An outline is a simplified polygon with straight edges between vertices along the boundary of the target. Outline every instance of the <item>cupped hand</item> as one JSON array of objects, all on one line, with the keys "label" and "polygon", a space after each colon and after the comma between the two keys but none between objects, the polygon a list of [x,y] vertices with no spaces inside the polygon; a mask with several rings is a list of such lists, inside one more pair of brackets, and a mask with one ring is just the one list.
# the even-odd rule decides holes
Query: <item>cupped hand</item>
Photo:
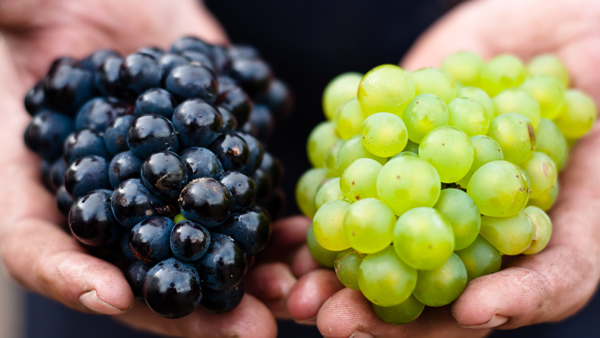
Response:
[{"label": "cupped hand", "polygon": [[[600,276],[600,177],[597,170],[600,165],[600,125],[598,125],[572,149],[568,165],[560,177],[561,191],[550,215],[553,221],[553,237],[544,251],[536,255],[519,257],[505,266],[502,271],[472,280],[453,305],[440,308],[428,308],[414,323],[398,326],[387,324],[377,318],[367,300],[357,291],[332,287],[330,281],[336,277],[332,271],[316,270],[301,277],[290,294],[288,304],[291,314],[300,320],[316,315],[318,329],[325,337],[389,337],[479,337],[487,335],[491,329],[509,329],[541,322],[558,321],[572,315],[582,308],[595,292]],[[537,54],[550,52],[556,54],[565,64],[571,76],[573,86],[589,93],[600,108],[600,3],[592,0],[562,1],[526,0],[481,0],[468,2],[459,6],[437,22],[417,41],[401,63],[403,67],[413,70],[423,67],[438,67],[445,56],[457,51],[465,50],[474,52],[487,59],[500,53],[512,53],[526,60]],[[303,296],[313,292],[314,285],[331,285],[317,300],[307,303]]]},{"label": "cupped hand", "polygon": [[[186,35],[194,35],[213,43],[227,43],[227,37],[217,21],[199,1],[189,0],[172,1],[164,0],[149,1],[137,0],[48,1],[28,0],[24,1],[0,1],[0,109],[3,115],[0,125],[0,204],[3,208],[0,224],[0,252],[5,266],[12,277],[31,291],[44,295],[78,311],[117,316],[118,320],[138,329],[171,336],[194,337],[270,337],[276,335],[276,324],[271,310],[251,294],[246,294],[238,307],[229,313],[216,315],[199,310],[181,319],[171,320],[159,317],[142,304],[135,302],[133,294],[121,271],[111,264],[88,254],[71,236],[61,229],[66,220],[58,213],[54,197],[44,189],[40,181],[40,160],[26,148],[23,141],[23,132],[30,119],[23,107],[23,98],[27,89],[43,76],[54,58],[66,55],[81,58],[100,48],[111,48],[125,54],[144,46],[168,47],[176,38]],[[285,267],[272,261],[264,267],[259,266],[246,283],[246,289],[265,299],[281,297],[280,293],[288,291],[295,279],[286,279]],[[274,237],[286,236],[287,232],[274,230]],[[261,269],[265,273],[285,271],[272,276],[260,274]],[[254,281],[263,283],[260,287],[252,285]],[[263,260],[268,261],[268,253]]]}]

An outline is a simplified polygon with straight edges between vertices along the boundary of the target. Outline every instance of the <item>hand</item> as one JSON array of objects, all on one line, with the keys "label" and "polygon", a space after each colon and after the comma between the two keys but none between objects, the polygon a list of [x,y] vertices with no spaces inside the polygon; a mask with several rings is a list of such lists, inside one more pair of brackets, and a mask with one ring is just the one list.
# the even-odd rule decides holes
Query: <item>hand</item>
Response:
[{"label": "hand", "polygon": [[[143,46],[153,45],[166,48],[177,38],[184,35],[195,35],[214,43],[227,43],[227,38],[218,23],[200,2],[191,0],[179,0],[176,5],[167,0],[147,1],[138,0],[50,1],[29,0],[25,1],[0,1],[0,98],[0,110],[4,113],[0,129],[0,176],[2,191],[0,202],[4,209],[0,221],[0,252],[6,267],[11,276],[27,288],[82,312],[116,315],[120,321],[137,328],[171,336],[201,337],[240,336],[270,337],[276,335],[276,323],[268,308],[251,295],[246,295],[240,305],[229,314],[215,315],[199,310],[184,318],[175,320],[165,319],[156,315],[144,305],[135,302],[132,292],[123,275],[116,267],[87,253],[59,226],[66,221],[58,212],[53,196],[44,189],[40,182],[40,160],[24,146],[23,131],[30,119],[23,107],[23,98],[27,89],[46,72],[51,61],[56,57],[66,55],[82,58],[98,48],[113,48],[122,53],[129,53]],[[254,278],[269,281],[276,286],[277,278],[269,278],[254,271]],[[274,294],[269,284],[262,292]],[[252,289],[251,280],[246,287]]]},{"label": "hand", "polygon": [[[304,319],[303,314],[317,315],[317,325],[321,333],[327,337],[367,337],[361,333],[382,337],[478,337],[487,335],[490,328],[509,329],[536,323],[561,320],[577,312],[592,296],[600,277],[600,227],[597,220],[600,216],[600,176],[596,170],[600,165],[600,125],[596,124],[595,128],[573,148],[568,166],[561,177],[561,192],[551,213],[554,229],[552,239],[544,251],[536,255],[519,257],[507,265],[502,271],[473,280],[452,306],[427,309],[415,322],[401,326],[389,325],[378,319],[367,300],[358,292],[347,289],[338,290],[330,288],[328,294],[321,295],[320,302],[308,304],[295,301],[310,292],[314,284],[321,284],[336,277],[332,271],[317,270],[301,277],[289,296],[288,307],[296,319]],[[403,67],[413,70],[428,66],[439,66],[443,57],[460,50],[472,51],[486,58],[502,53],[513,53],[526,60],[537,54],[548,52],[556,53],[566,65],[571,76],[573,86],[589,93],[600,108],[600,3],[591,0],[565,1],[521,0],[481,0],[464,3],[438,21],[418,40],[402,62]]]}]

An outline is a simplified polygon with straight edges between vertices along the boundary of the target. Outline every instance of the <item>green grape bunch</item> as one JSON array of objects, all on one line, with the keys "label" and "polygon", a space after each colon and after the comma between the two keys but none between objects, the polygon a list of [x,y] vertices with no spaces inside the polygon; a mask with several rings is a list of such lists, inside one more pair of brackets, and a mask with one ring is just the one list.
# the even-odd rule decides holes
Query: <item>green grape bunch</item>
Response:
[{"label": "green grape bunch", "polygon": [[338,75],[325,88],[322,102],[326,120],[315,127],[307,141],[308,158],[313,166],[297,182],[296,199],[302,212],[313,220],[307,235],[307,244],[314,259],[324,267],[333,268],[344,286],[361,292],[372,303],[374,311],[384,322],[403,325],[415,320],[426,306],[437,307],[449,304],[458,298],[471,280],[501,270],[502,256],[531,255],[544,249],[552,235],[552,221],[546,212],[551,209],[559,191],[558,175],[568,162],[569,149],[593,127],[597,111],[594,101],[584,92],[571,87],[567,70],[556,56],[549,54],[540,55],[525,62],[513,55],[503,54],[486,61],[471,52],[458,52],[447,57],[438,68],[424,68],[411,73],[391,64],[377,66],[365,74],[353,72]]}]

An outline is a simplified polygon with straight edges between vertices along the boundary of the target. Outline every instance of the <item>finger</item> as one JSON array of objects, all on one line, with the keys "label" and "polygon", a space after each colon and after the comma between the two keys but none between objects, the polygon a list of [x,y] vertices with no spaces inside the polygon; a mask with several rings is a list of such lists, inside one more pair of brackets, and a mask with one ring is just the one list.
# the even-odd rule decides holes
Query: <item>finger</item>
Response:
[{"label": "finger", "polygon": [[315,324],[317,315],[323,303],[339,290],[343,288],[334,272],[330,270],[318,269],[307,274],[301,277],[290,292],[287,301],[287,307],[293,319],[301,323],[311,324]]},{"label": "finger", "polygon": [[307,230],[310,225],[310,220],[305,217],[296,216],[283,219],[272,224],[272,234],[270,243],[265,250],[258,255],[257,258],[260,262],[283,262],[291,264],[295,257],[299,247],[305,243]]},{"label": "finger", "polygon": [[10,231],[3,234],[0,248],[2,257],[8,272],[13,278],[32,291],[40,293],[69,307],[80,311],[107,314],[121,314],[132,306],[135,301],[131,290],[123,275],[117,267],[107,262],[89,255],[69,236],[53,224],[39,220],[24,219],[14,225]]},{"label": "finger", "polygon": [[219,314],[212,314],[200,309],[182,318],[176,319],[170,319],[161,317],[152,312],[145,304],[139,303],[124,315],[116,316],[118,320],[138,329],[174,337],[200,338],[205,337],[275,337],[277,333],[277,328],[275,320],[266,307],[255,298],[250,295],[246,294],[239,305],[230,312]]},{"label": "finger", "polygon": [[336,293],[324,303],[318,314],[317,321],[317,326],[322,335],[326,337],[394,337],[398,338],[407,337],[484,337],[489,330],[468,330],[460,328],[450,314],[447,308],[430,308],[425,310],[416,321],[403,325],[394,325],[383,322],[376,316],[369,301],[358,291],[345,288]]},{"label": "finger", "polygon": [[287,265],[279,262],[269,263],[257,266],[248,272],[244,284],[247,292],[256,297],[264,303],[277,318],[285,318],[289,320],[290,316],[286,307],[285,302],[291,289],[296,282],[296,279]]},{"label": "finger", "polygon": [[292,269],[293,273],[297,276],[302,276],[307,273],[314,270],[321,268],[321,266],[315,261],[310,252],[307,245],[303,245],[296,253],[293,259],[292,264]]}]

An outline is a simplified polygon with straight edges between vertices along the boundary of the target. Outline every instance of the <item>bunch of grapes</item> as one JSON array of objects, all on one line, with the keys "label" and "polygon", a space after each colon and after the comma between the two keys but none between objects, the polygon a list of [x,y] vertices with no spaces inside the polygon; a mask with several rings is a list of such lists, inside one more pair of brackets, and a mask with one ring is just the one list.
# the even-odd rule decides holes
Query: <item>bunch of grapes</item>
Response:
[{"label": "bunch of grapes", "polygon": [[64,57],[53,62],[46,76],[29,91],[25,98],[25,108],[33,117],[25,132],[25,145],[43,159],[42,179],[48,189],[56,195],[58,208],[68,219],[68,226],[72,234],[83,246],[122,267],[135,295],[157,313],[170,319],[185,316],[199,306],[211,312],[226,312],[237,306],[245,293],[242,281],[254,256],[266,247],[271,235],[270,220],[282,214],[283,194],[279,186],[283,169],[280,162],[264,150],[262,143],[270,136],[275,121],[284,117],[290,110],[291,98],[286,86],[274,77],[270,68],[251,46],[214,46],[194,37],[182,37],[167,51],[149,46],[124,57],[113,50],[99,50],[82,60]]},{"label": "bunch of grapes", "polygon": [[302,176],[297,184],[296,197],[302,212],[314,220],[307,236],[307,244],[314,258],[323,266],[334,267],[340,281],[347,287],[362,292],[382,320],[395,324],[407,323],[417,318],[426,306],[437,307],[451,303],[460,295],[470,280],[500,270],[503,255],[535,254],[543,249],[549,241],[552,229],[551,220],[545,212],[551,208],[559,189],[557,175],[567,162],[569,147],[590,130],[596,118],[596,107],[591,98],[577,89],[570,89],[567,70],[554,55],[540,55],[526,64],[513,55],[499,55],[486,63],[476,54],[461,52],[448,56],[440,68],[425,68],[409,73],[394,65],[381,65],[364,74],[345,73],[332,80],[323,93],[323,107],[327,120],[316,126],[308,138],[308,156],[313,167]]}]

